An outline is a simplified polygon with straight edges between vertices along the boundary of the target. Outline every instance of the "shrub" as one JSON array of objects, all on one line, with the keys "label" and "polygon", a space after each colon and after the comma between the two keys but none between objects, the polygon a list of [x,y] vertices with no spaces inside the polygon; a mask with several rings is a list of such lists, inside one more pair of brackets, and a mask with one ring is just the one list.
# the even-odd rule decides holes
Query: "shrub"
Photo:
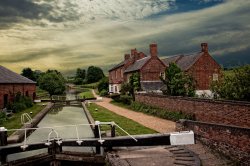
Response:
[{"label": "shrub", "polygon": [[120,102],[124,103],[122,104],[130,105],[133,99],[131,96],[125,95],[121,95],[120,98]]},{"label": "shrub", "polygon": [[20,102],[14,102],[12,107],[14,112],[19,112],[27,108],[25,104],[26,103]]},{"label": "shrub", "polygon": [[0,124],[1,124],[7,120],[6,114],[4,112],[0,112]]},{"label": "shrub", "polygon": [[111,94],[110,96],[114,101],[119,102],[120,102],[120,94],[114,93],[115,94]]},{"label": "shrub", "polygon": [[165,119],[173,120],[174,121],[178,121],[180,119],[187,119],[194,120],[194,117],[191,115],[184,114],[181,112],[176,112],[170,111],[155,107],[150,106],[137,102],[132,102],[130,106],[131,109],[135,111],[142,112],[151,115],[159,117]]},{"label": "shrub", "polygon": [[100,96],[107,96],[108,95],[108,91],[103,89],[100,93]]}]

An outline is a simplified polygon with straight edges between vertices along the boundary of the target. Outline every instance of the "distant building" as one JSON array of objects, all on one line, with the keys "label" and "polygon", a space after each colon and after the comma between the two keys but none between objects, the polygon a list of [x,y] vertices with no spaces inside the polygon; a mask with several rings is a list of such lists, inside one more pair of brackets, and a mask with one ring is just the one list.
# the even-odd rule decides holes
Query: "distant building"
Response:
[{"label": "distant building", "polygon": [[168,58],[163,59],[159,59],[158,54],[157,48],[157,44],[150,44],[150,56],[146,56],[144,53],[140,52],[138,53],[136,49],[132,49],[130,54],[125,54],[123,61],[115,66],[109,70],[109,93],[119,93],[121,88],[121,84],[128,81],[131,74],[137,72],[140,74],[141,82],[141,86],[143,91],[158,91],[164,86],[159,77],[165,75],[165,70],[169,65],[171,63],[176,63],[181,69],[183,71],[192,76],[194,79],[196,87],[196,90],[204,91],[209,90],[211,82],[216,80],[220,77],[221,73],[220,71],[221,69],[219,65],[211,56],[208,51],[208,43],[201,43],[201,51],[196,53],[190,54],[184,54],[172,56]]},{"label": "distant building", "polygon": [[33,81],[10,70],[0,65],[0,109],[5,108],[6,106],[9,102],[13,102],[15,95],[19,92],[23,95],[31,98],[34,100],[36,96],[36,82]]}]

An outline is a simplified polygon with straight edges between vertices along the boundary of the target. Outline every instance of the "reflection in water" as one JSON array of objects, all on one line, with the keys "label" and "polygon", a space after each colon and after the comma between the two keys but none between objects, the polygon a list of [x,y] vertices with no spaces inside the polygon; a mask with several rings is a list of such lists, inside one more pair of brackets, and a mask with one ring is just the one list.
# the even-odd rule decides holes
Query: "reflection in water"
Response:
[{"label": "reflection in water", "polygon": [[[61,107],[63,106],[55,106],[42,120],[38,125],[39,129],[35,131],[28,137],[27,141],[28,145],[29,143],[46,142],[44,141],[48,139],[48,134],[50,133],[51,129],[45,128],[43,127],[50,127],[57,126],[53,128],[55,129],[55,130],[63,140],[68,139],[75,139],[77,138],[76,127],[72,126],[63,127],[61,126],[69,125],[84,124],[88,124],[88,121],[82,107],[67,106]],[[16,154],[10,155],[8,156],[8,160],[12,160],[22,158],[29,156],[42,153],[47,153],[47,149],[41,149],[43,150],[38,150]],[[87,138],[94,137],[92,130],[89,125],[81,125],[83,126],[78,126],[77,128],[79,132],[79,138],[82,139]],[[67,148],[63,148],[63,150],[69,151],[92,152],[93,152],[93,148],[75,147],[71,147]],[[52,133],[51,138],[57,137],[56,136],[56,135]]]}]

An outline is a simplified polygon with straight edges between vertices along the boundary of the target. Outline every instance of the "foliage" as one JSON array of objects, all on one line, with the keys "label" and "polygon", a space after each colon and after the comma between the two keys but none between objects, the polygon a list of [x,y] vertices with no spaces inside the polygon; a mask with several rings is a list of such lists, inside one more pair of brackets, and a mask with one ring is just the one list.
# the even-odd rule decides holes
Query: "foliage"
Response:
[{"label": "foliage", "polygon": [[132,103],[133,98],[131,96],[127,95],[121,95],[120,98],[120,102],[124,104],[129,105]]},{"label": "foliage", "polygon": [[96,83],[85,84],[81,85],[82,88],[86,88],[95,89],[98,87],[99,82],[94,82]]},{"label": "foliage", "polygon": [[[134,121],[126,118],[122,116],[116,114],[104,108],[93,103],[92,102],[89,106],[87,105],[88,110],[89,110],[91,115],[96,121],[109,122],[113,121],[119,125],[121,127],[126,130],[129,134],[133,135],[140,134],[150,134],[155,133],[157,132],[153,130],[145,127]],[[123,132],[118,128],[116,128],[116,135],[120,136],[123,135],[127,135]],[[100,128],[105,131],[110,130],[110,126],[105,125]],[[98,111],[94,111],[97,107]]]},{"label": "foliage", "polygon": [[100,92],[100,96],[107,96],[108,95],[108,91],[104,89]]},{"label": "foliage", "polygon": [[178,96],[194,96],[195,94],[195,88],[193,79],[188,75],[181,71],[181,69],[174,63],[170,63],[168,68],[166,70],[165,78],[160,77],[162,81],[165,85],[165,89],[162,89],[163,94],[167,95]]},{"label": "foliage", "polygon": [[167,110],[166,110],[159,108],[146,105],[142,103],[136,102],[132,102],[131,105],[124,105],[126,104],[112,102],[112,104],[113,104],[130,109],[135,111],[140,112],[151,115],[161,118],[170,120],[177,121],[180,119],[187,119],[194,120],[194,119],[193,115],[191,115],[183,114],[182,112],[178,112]]},{"label": "foliage", "polygon": [[123,83],[121,86],[121,91],[120,89],[121,94],[125,95],[126,94],[130,94],[130,93],[133,89],[131,85],[128,83]]},{"label": "foliage", "polygon": [[65,80],[60,72],[56,71],[53,71],[49,70],[39,78],[39,87],[44,90],[48,91],[49,95],[50,93],[50,98],[53,95],[57,95],[62,94],[65,90]]},{"label": "foliage", "polygon": [[2,125],[7,119],[5,112],[0,112],[0,125]]},{"label": "foliage", "polygon": [[93,66],[90,66],[87,71],[86,80],[87,78],[87,83],[92,83],[97,82],[104,77],[104,74],[101,68]]},{"label": "foliage", "polygon": [[131,86],[132,86],[134,91],[139,91],[141,89],[140,82],[140,75],[137,71],[136,73],[133,73],[130,77],[129,82]]},{"label": "foliage", "polygon": [[217,82],[212,82],[211,89],[214,93],[216,98],[216,96],[217,96],[224,99],[237,100],[243,100],[250,101],[250,65],[245,65],[245,66],[237,68],[234,69],[232,74],[225,76],[226,77],[222,80],[216,81]]},{"label": "foliage", "polygon": [[105,78],[102,78],[100,82],[98,83],[98,87],[97,87],[99,92],[104,91],[102,90],[108,91],[109,83],[109,81],[107,77],[103,77]]},{"label": "foliage", "polygon": [[9,110],[13,110],[13,112],[19,112],[26,109],[31,107],[33,106],[33,102],[32,101],[29,97],[23,96],[22,96],[20,92],[18,93],[17,93],[14,99],[13,103],[9,103],[7,107]]},{"label": "foliage", "polygon": [[29,68],[24,68],[22,71],[21,75],[34,81],[36,81],[36,79],[34,73],[31,68],[27,67]]},{"label": "foliage", "polygon": [[85,79],[86,73],[85,69],[83,69],[77,68],[76,73],[75,79],[76,78],[81,78],[83,81]]},{"label": "foliage", "polygon": [[110,97],[111,98],[115,101],[118,102],[120,102],[120,94],[114,93],[115,94],[111,94]]},{"label": "foliage", "polygon": [[75,78],[73,82],[74,84],[79,85],[83,84],[83,79],[81,78]]}]

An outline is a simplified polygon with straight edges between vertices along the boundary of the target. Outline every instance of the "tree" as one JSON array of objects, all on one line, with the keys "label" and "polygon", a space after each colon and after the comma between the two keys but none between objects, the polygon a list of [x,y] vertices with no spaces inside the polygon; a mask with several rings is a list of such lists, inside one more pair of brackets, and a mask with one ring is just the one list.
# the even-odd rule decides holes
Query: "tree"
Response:
[{"label": "tree", "polygon": [[21,75],[34,81],[36,81],[36,78],[34,73],[31,68],[27,67],[29,68],[24,68],[22,71]]},{"label": "tree", "polygon": [[221,80],[213,82],[212,81],[211,89],[214,93],[215,97],[217,97],[217,96],[224,99],[237,100],[241,100],[250,101],[250,65],[245,65],[245,66],[234,69],[232,73],[229,75],[225,76],[225,78]]},{"label": "tree", "polygon": [[76,72],[76,76],[74,77],[78,78],[81,78],[83,81],[85,79],[86,73],[85,69],[83,69],[77,68]]},{"label": "tree", "polygon": [[160,77],[162,78],[161,79],[165,85],[165,88],[162,90],[163,94],[175,96],[194,96],[195,92],[194,82],[192,78],[193,77],[191,77],[183,72],[181,70],[175,63],[170,63],[168,68],[166,69],[165,73],[165,78]]},{"label": "tree", "polygon": [[141,90],[140,81],[140,74],[138,73],[134,73],[130,76],[129,81],[129,83],[123,83],[121,87],[121,93],[123,94],[127,94],[131,95],[133,100],[135,100],[135,94],[134,96],[135,91],[137,91]]},{"label": "tree", "polygon": [[90,66],[87,71],[87,77],[86,75],[87,83],[92,83],[97,82],[104,77],[104,74],[101,68],[93,66]]},{"label": "tree", "polygon": [[52,95],[56,95],[63,94],[63,93],[65,90],[65,80],[61,74],[60,72],[56,71],[48,70],[45,74],[41,75],[39,79],[39,87],[44,90],[49,91],[47,92],[51,95],[49,96],[52,97]]},{"label": "tree", "polygon": [[100,82],[99,82],[97,87],[99,92],[102,92],[100,91],[104,90],[108,91],[109,83],[108,77],[103,77],[105,78],[102,78]]}]

